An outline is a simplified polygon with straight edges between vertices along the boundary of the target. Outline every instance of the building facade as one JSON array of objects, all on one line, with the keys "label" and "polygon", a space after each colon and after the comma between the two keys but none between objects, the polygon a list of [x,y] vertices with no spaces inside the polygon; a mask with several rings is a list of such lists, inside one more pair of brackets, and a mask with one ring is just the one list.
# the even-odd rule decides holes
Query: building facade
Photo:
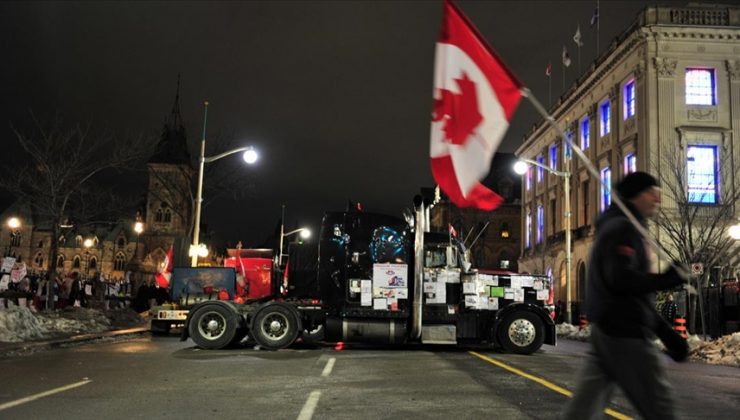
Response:
[{"label": "building facade", "polygon": [[[138,281],[151,280],[163,262],[170,246],[182,249],[188,242],[192,220],[192,196],[191,183],[193,171],[179,107],[179,86],[171,114],[166,120],[157,146],[147,165],[148,182],[146,199],[138,213],[130,218],[108,223],[87,224],[78,227],[71,223],[60,227],[61,234],[58,239],[57,270],[61,273],[79,272],[83,278],[97,278],[100,274],[113,281],[122,281],[128,271],[136,273]],[[16,202],[0,213],[0,247],[6,256],[14,257],[19,262],[25,262],[28,273],[45,273],[49,267],[49,255],[51,244],[51,229],[37,220],[29,206]],[[19,227],[10,227],[10,219],[17,219]],[[138,221],[144,229],[137,233],[135,226]]]},{"label": "building facade", "polygon": [[[555,279],[557,300],[566,301],[566,272],[564,232],[564,200],[571,200],[573,237],[571,284],[571,297],[576,315],[585,297],[586,262],[593,238],[595,220],[611,203],[611,187],[627,173],[637,170],[650,172],[662,181],[664,209],[676,208],[677,200],[686,199],[710,207],[736,195],[740,174],[721,166],[740,167],[740,147],[736,144],[740,138],[740,7],[690,4],[686,7],[649,7],[639,14],[635,22],[596,60],[588,71],[559,100],[550,111],[557,124],[574,143],[580,147],[599,172],[598,178],[589,173],[582,161],[570,153],[555,129],[541,121],[526,136],[516,155],[536,161],[556,170],[570,173],[570,197],[564,197],[565,178],[532,167],[522,180],[523,198],[521,229],[523,233],[519,263],[520,271],[552,274]],[[674,182],[687,188],[682,192],[668,188]],[[653,232],[660,243],[663,232],[652,225]],[[683,173],[680,182],[671,174]]]}]

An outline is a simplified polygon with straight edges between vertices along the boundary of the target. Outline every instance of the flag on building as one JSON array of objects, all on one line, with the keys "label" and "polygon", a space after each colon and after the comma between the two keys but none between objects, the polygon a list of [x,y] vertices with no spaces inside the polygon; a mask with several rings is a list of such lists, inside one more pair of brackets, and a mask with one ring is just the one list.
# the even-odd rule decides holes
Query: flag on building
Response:
[{"label": "flag on building", "polygon": [[457,238],[457,233],[453,225],[452,224],[448,224],[449,232],[451,236]]},{"label": "flag on building", "polygon": [[583,47],[584,44],[583,43],[581,39],[580,25],[578,25],[577,29],[573,37],[573,41],[577,44],[578,47]]},{"label": "flag on building", "polygon": [[445,0],[442,26],[436,48],[434,82],[434,103],[431,128],[430,151],[432,173],[436,182],[454,204],[460,207],[473,207],[484,210],[493,210],[503,202],[503,198],[479,182],[489,173],[491,160],[506,132],[513,114],[521,98],[520,89],[522,85],[505,65],[472,24],[453,3]]},{"label": "flag on building", "polygon": [[552,72],[552,67],[551,62],[548,62],[548,64],[546,68],[545,75],[549,77],[551,76]]},{"label": "flag on building", "polygon": [[598,4],[595,9],[594,13],[591,18],[590,22],[590,26],[593,27],[598,23],[599,19],[599,11]]},{"label": "flag on building", "polygon": [[172,270],[173,266],[173,246],[171,245],[166,255],[164,260],[160,266],[158,272],[155,276],[156,282],[159,287],[163,288],[167,288],[169,285]]},{"label": "flag on building", "polygon": [[562,55],[562,62],[565,67],[569,67],[571,64],[571,60],[569,54],[568,54],[566,46],[563,46]]}]

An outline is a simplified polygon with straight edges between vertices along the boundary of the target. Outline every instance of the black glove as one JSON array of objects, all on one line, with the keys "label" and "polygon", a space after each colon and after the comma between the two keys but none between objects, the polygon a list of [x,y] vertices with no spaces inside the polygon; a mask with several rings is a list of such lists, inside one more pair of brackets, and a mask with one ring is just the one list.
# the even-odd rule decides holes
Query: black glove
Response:
[{"label": "black glove", "polygon": [[682,362],[687,359],[689,351],[687,340],[682,337],[675,331],[672,328],[668,323],[662,320],[659,320],[655,333],[661,341],[666,346],[666,352],[675,362]]},{"label": "black glove", "polygon": [[659,290],[667,289],[687,283],[691,277],[690,272],[683,264],[677,262],[673,262],[669,269],[659,277]]}]

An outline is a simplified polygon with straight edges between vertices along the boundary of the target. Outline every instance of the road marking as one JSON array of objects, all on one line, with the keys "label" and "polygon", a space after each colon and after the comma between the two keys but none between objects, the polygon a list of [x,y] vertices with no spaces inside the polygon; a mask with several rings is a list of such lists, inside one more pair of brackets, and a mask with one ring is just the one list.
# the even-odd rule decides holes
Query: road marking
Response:
[{"label": "road marking", "polygon": [[81,381],[43,392],[26,397],[13,401],[8,402],[0,405],[0,411],[4,410],[20,405],[42,398],[88,384],[93,380],[86,379]]},{"label": "road marking", "polygon": [[298,416],[297,420],[311,420],[315,409],[321,395],[321,391],[316,390],[312,391]]},{"label": "road marking", "polygon": [[[470,351],[469,353],[481,359],[510,372],[540,384],[545,387],[563,395],[572,398],[573,394],[572,392],[551,382],[523,371],[500,361],[476,352]],[[632,417],[608,408],[603,411],[613,417],[620,420],[630,420]]]},{"label": "road marking", "polygon": [[328,361],[325,367],[322,372],[321,377],[326,377],[330,375],[332,370],[335,363],[335,358],[331,357]]}]

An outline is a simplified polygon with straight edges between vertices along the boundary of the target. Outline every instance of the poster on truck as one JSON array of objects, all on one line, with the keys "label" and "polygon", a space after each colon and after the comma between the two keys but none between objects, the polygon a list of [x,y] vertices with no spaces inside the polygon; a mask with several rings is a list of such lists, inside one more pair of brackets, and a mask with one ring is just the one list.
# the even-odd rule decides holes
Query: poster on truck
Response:
[{"label": "poster on truck", "polygon": [[373,265],[372,291],[373,301],[373,309],[378,310],[397,310],[397,299],[408,299],[408,264],[403,264],[382,263]]}]

